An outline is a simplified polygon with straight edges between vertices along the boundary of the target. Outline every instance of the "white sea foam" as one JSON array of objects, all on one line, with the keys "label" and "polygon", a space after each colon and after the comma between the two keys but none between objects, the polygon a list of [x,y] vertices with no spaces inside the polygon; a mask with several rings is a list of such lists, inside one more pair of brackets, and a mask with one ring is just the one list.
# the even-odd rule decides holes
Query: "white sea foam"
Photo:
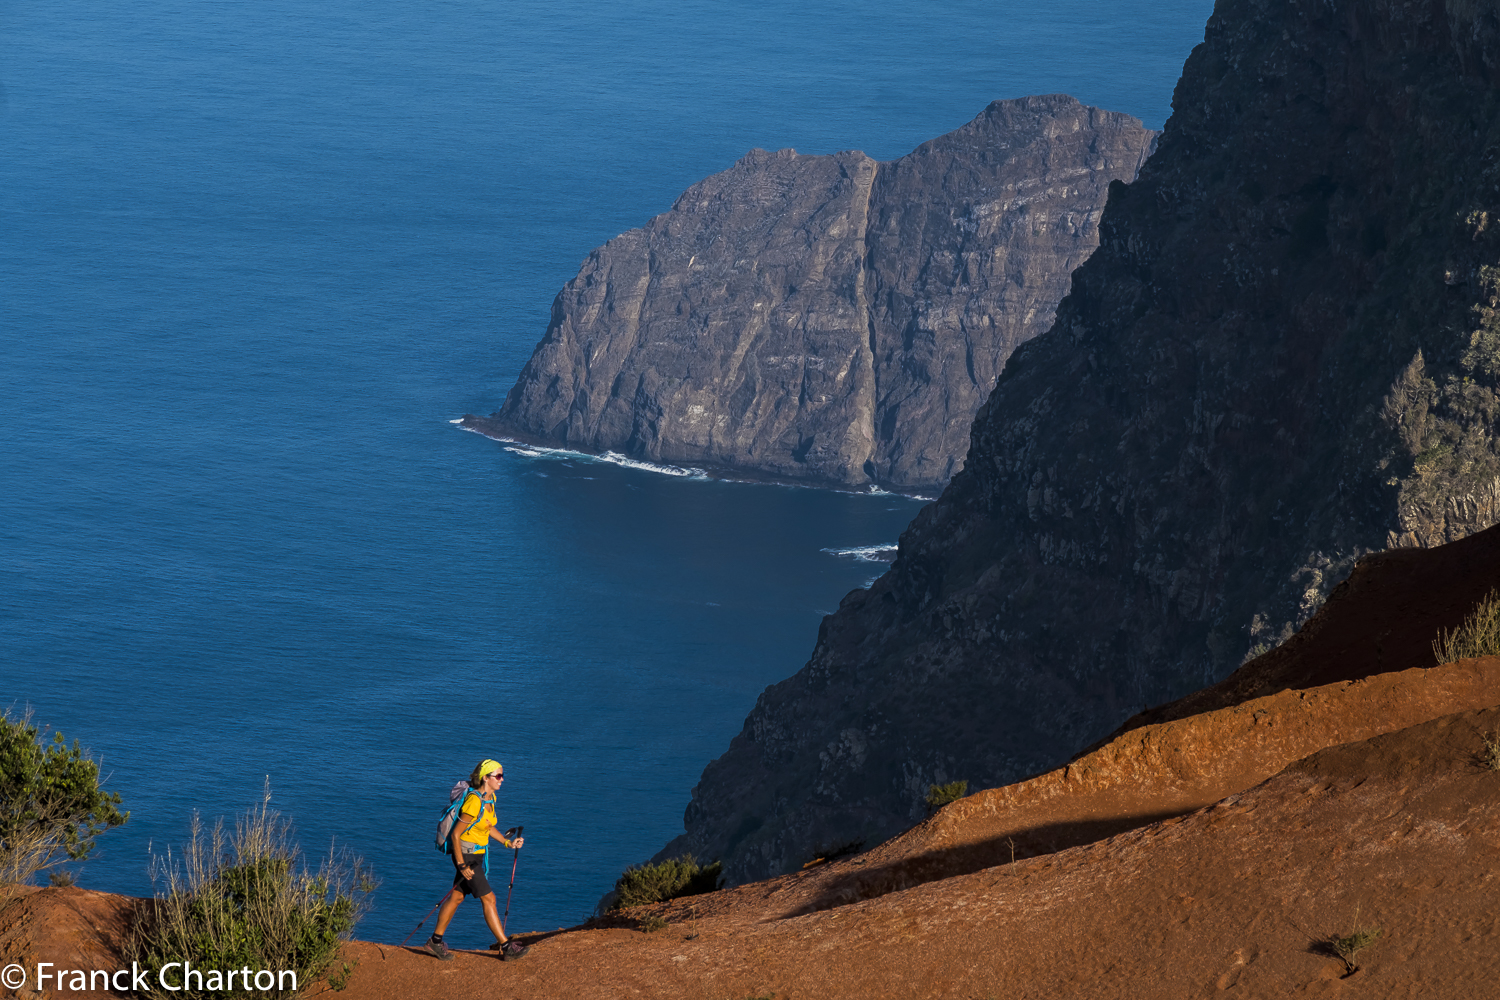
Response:
[{"label": "white sea foam", "polygon": [[630,468],[678,477],[705,479],[710,478],[704,470],[691,467],[679,467],[667,465],[660,465],[631,459],[617,453],[607,451],[599,456],[584,456],[595,460]]},{"label": "white sea foam", "polygon": [[839,557],[851,558],[859,562],[892,562],[896,556],[898,549],[896,544],[883,544],[848,548],[824,548],[819,551]]},{"label": "white sea foam", "polygon": [[508,451],[527,458],[603,463],[680,478],[699,480],[719,479],[724,481],[771,485],[799,489],[832,489],[836,492],[885,497],[899,497],[929,502],[935,498],[890,492],[872,484],[862,489],[851,488],[841,489],[825,485],[784,481],[753,479],[740,479],[722,470],[715,473],[696,467],[682,467],[641,461],[610,451],[597,455],[567,449],[547,447],[520,442],[513,439],[488,433],[483,430],[463,425],[463,418],[448,421],[466,431],[479,434],[499,443]]},{"label": "white sea foam", "polygon": [[503,445],[506,451],[526,457],[556,459],[566,459],[576,454],[562,449],[558,449],[529,445],[511,441],[507,439],[499,439]]},{"label": "white sea foam", "polygon": [[638,461],[613,452],[596,455],[565,449],[526,444],[503,438],[493,438],[501,443],[507,451],[523,457],[559,461],[565,464],[576,462],[613,464],[617,466],[681,478],[704,479],[711,478],[704,470],[692,467],[682,467]]}]

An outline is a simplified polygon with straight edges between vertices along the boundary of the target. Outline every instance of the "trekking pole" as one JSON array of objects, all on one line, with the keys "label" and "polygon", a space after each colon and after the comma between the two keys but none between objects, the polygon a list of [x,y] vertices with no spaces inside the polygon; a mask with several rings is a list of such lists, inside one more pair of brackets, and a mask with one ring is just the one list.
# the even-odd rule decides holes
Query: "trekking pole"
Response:
[{"label": "trekking pole", "polygon": [[405,947],[410,938],[419,930],[438,908],[447,897],[447,892],[440,900],[432,907],[413,930],[401,944],[401,947]]},{"label": "trekking pole", "polygon": [[[515,848],[514,853],[512,873],[507,895],[507,903],[502,921],[502,933],[507,933],[506,926],[510,906],[519,854],[519,848]],[[522,835],[524,826],[518,826],[506,832],[506,839],[511,840]]]}]

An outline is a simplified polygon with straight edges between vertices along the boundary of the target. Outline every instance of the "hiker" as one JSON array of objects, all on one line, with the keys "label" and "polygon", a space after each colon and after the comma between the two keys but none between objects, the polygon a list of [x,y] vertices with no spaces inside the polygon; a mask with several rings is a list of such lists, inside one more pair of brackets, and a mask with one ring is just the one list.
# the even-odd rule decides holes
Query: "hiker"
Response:
[{"label": "hiker", "polygon": [[491,947],[506,961],[520,959],[530,948],[507,939],[496,909],[496,898],[486,878],[484,863],[488,842],[492,838],[508,849],[523,847],[524,838],[507,839],[497,828],[495,795],[504,779],[503,766],[496,761],[486,758],[475,768],[469,779],[469,787],[449,839],[451,856],[456,868],[453,888],[442,903],[435,929],[425,949],[440,959],[449,960],[453,955],[443,942],[443,933],[466,895],[472,895],[481,901],[486,922],[497,940]]}]

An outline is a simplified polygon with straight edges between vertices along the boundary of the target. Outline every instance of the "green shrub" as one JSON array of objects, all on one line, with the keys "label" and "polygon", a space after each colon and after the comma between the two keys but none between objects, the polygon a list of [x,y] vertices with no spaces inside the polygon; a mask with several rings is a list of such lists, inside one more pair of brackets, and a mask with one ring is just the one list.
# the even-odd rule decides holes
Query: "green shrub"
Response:
[{"label": "green shrub", "polygon": [[[158,889],[155,904],[136,925],[127,943],[125,959],[153,969],[184,960],[197,969],[295,970],[297,989],[260,990],[216,987],[213,980],[183,982],[180,997],[297,995],[332,968],[342,944],[361,917],[375,884],[359,858],[331,856],[314,872],[308,869],[292,837],[291,824],[269,808],[269,791],[260,806],[238,819],[233,837],[227,837],[221,820],[208,834],[195,813],[189,841],[177,856],[153,857],[152,878]],[[347,964],[332,978],[346,982],[352,967]]]},{"label": "green shrub", "polygon": [[717,889],[722,866],[720,862],[700,867],[693,855],[684,855],[678,858],[666,860],[657,864],[634,866],[625,870],[615,885],[618,896],[614,908],[626,908],[709,892]]},{"label": "green shrub", "polygon": [[54,733],[49,744],[44,744],[39,728],[32,724],[30,711],[17,720],[8,710],[0,715],[0,884],[27,883],[39,872],[50,869],[68,859],[81,860],[89,854],[97,834],[124,823],[130,814],[119,812],[120,796],[100,789],[99,766],[76,742],[68,747],[61,733]]},{"label": "green shrub", "polygon": [[936,784],[931,785],[925,801],[929,808],[934,811],[965,796],[967,792],[968,783],[965,779],[940,785]]},{"label": "green shrub", "polygon": [[1381,928],[1363,928],[1355,930],[1347,935],[1330,937],[1326,943],[1328,950],[1344,962],[1347,973],[1351,974],[1360,968],[1353,960],[1358,953],[1373,943],[1380,936]]},{"label": "green shrub", "polygon": [[1459,627],[1451,631],[1442,631],[1432,645],[1438,665],[1462,659],[1491,655],[1500,655],[1500,593],[1491,590]]}]

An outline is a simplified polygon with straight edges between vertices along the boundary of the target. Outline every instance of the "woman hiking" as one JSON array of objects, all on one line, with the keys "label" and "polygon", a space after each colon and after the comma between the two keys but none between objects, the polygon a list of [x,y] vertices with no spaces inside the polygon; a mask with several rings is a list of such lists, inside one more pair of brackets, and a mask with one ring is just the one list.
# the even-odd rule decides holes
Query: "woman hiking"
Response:
[{"label": "woman hiking", "polygon": [[496,761],[486,758],[475,768],[469,779],[469,786],[450,837],[450,853],[457,869],[452,890],[441,905],[435,929],[425,949],[441,960],[451,960],[452,953],[443,942],[443,934],[465,895],[472,895],[481,901],[486,922],[497,940],[491,947],[506,961],[520,959],[530,948],[507,939],[496,910],[496,899],[484,872],[484,857],[491,837],[509,849],[523,847],[524,838],[507,839],[496,827],[495,795],[504,779],[503,766]]}]

